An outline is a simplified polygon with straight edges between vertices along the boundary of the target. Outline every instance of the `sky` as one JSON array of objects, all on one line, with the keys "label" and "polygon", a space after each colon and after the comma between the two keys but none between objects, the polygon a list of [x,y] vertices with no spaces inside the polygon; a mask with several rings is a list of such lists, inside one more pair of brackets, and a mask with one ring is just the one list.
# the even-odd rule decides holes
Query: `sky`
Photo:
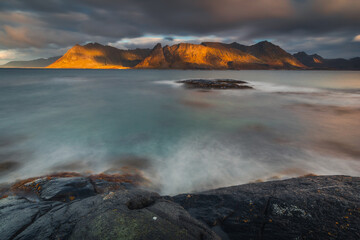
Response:
[{"label": "sky", "polygon": [[13,60],[25,60],[63,55],[72,45],[94,42],[126,49],[140,47],[152,48],[157,42],[170,45],[180,42],[200,43],[204,41],[238,42],[243,44],[250,45],[262,40],[268,40],[280,46],[291,53],[305,51],[310,54],[316,53],[328,58],[342,57],[347,58],[360,56],[360,0],[45,0],[0,0],[0,64]]}]

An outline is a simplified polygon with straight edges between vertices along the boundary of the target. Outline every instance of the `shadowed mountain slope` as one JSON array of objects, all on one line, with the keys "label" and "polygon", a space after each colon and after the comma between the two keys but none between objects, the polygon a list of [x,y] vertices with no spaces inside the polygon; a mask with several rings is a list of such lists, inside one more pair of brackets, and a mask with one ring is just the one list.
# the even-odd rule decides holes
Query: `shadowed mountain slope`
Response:
[{"label": "shadowed mountain slope", "polygon": [[358,57],[350,59],[336,58],[338,59],[325,59],[320,56],[316,54],[310,55],[304,52],[299,52],[293,55],[293,56],[305,65],[309,67],[314,69],[343,70],[359,70],[360,68],[360,57]]},{"label": "shadowed mountain slope", "polygon": [[47,66],[53,63],[58,60],[62,56],[55,56],[57,57],[46,58],[48,59],[42,58],[33,60],[25,61],[12,61],[0,66],[2,68],[42,68]]}]

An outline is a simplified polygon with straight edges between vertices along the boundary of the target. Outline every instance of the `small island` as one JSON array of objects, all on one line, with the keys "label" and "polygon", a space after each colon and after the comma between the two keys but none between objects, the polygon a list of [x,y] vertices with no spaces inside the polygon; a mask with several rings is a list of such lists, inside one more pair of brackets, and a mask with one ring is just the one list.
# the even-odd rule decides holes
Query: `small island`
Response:
[{"label": "small island", "polygon": [[180,83],[184,85],[184,87],[191,89],[253,89],[253,87],[249,86],[247,82],[239,80],[227,79],[216,79],[212,80],[204,79],[188,79],[190,80],[185,80],[177,81],[177,83]]}]

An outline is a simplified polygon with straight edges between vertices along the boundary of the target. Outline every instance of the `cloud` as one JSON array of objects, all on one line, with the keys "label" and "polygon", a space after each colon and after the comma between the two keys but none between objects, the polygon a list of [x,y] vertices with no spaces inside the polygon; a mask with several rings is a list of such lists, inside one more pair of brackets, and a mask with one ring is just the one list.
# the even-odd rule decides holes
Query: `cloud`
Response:
[{"label": "cloud", "polygon": [[[302,42],[310,45],[310,38],[323,38],[326,46],[333,49],[333,55],[342,56],[351,56],[341,50],[344,42],[329,42],[335,39],[334,35],[341,35],[345,41],[352,42],[353,54],[358,48],[358,42],[352,39],[360,30],[360,0],[354,0],[218,0],[106,0],[102,1],[90,0],[48,0],[46,5],[42,0],[14,0],[0,2],[0,49],[35,48],[67,47],[79,43],[90,41],[96,41],[104,44],[111,43],[125,48],[147,46],[156,41],[171,44],[171,38],[195,41],[200,42],[202,38],[209,38],[213,40],[238,41],[244,43],[252,43],[254,39],[273,39],[283,43],[291,48],[288,43],[295,42],[300,46]],[[150,39],[152,35],[160,39]],[[315,52],[317,45],[313,44]]]},{"label": "cloud", "polygon": [[152,36],[147,36],[132,38],[125,38],[119,41],[113,43],[109,41],[108,45],[122,49],[146,48],[153,48],[157,43],[161,43],[163,45],[171,45],[181,43],[190,43],[213,42],[223,42],[229,39],[213,36],[188,36],[184,37],[180,36],[163,37],[162,35],[150,35]]},{"label": "cloud", "polygon": [[356,36],[355,36],[353,40],[355,42],[360,42],[360,34]]},{"label": "cloud", "polygon": [[291,38],[285,35],[280,36],[276,39],[276,43],[291,53],[295,53],[300,51],[304,51],[310,54],[314,54],[316,53],[324,57],[330,57],[335,58],[344,56],[353,57],[357,55],[360,50],[360,44],[352,42],[352,37],[344,37],[344,33],[337,33],[335,34],[329,34],[325,36],[322,35],[318,36],[298,37],[300,36],[295,35]]},{"label": "cloud", "polygon": [[68,49],[66,48],[35,48],[31,47],[33,48],[28,48],[4,50],[0,50],[0,64],[4,64],[10,61],[23,60],[31,60],[39,58],[46,58],[54,56],[60,56]]},{"label": "cloud", "polygon": [[51,44],[60,46],[72,44],[78,42],[82,42],[85,40],[89,40],[88,38],[80,33],[66,31],[64,30],[47,28],[34,26],[24,27],[15,27],[8,25],[3,25],[3,31],[0,32],[0,44],[10,47],[39,47],[37,48],[45,47]]},{"label": "cloud", "polygon": [[359,11],[360,9],[360,1],[356,0],[313,0],[313,6],[315,10],[322,14],[326,15],[339,16],[339,15],[345,17],[343,18],[356,19],[360,19]]},{"label": "cloud", "polygon": [[0,50],[0,60],[9,60],[14,59],[14,58],[16,51],[14,50]]},{"label": "cloud", "polygon": [[37,17],[35,14],[27,12],[15,11],[11,12],[0,12],[0,19],[1,23],[10,23],[32,25],[43,25],[43,23],[37,19]]}]

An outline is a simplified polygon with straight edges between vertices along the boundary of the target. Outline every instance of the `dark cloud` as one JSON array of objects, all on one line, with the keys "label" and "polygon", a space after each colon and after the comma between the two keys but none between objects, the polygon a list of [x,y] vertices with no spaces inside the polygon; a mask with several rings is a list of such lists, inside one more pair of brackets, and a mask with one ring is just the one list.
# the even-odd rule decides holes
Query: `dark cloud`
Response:
[{"label": "dark cloud", "polygon": [[[360,43],[351,41],[360,33],[360,0],[354,0],[215,0],[101,0],[13,0],[0,2],[0,49],[40,48],[45,50],[56,47],[68,47],[76,43],[83,43],[89,41],[98,41],[103,43],[116,42],[124,38],[136,38],[146,35],[163,35],[164,41],[171,41],[172,36],[194,36],[199,38],[210,35],[223,38],[234,39],[244,43],[259,39],[271,39],[283,44],[290,50],[297,46],[306,45],[308,50],[315,52],[317,49],[331,56],[335,55],[348,57],[354,55],[359,49]],[[312,39],[318,39],[311,44]]]},{"label": "dark cloud", "polygon": [[164,40],[169,41],[174,41],[174,38],[172,37],[164,37]]}]

